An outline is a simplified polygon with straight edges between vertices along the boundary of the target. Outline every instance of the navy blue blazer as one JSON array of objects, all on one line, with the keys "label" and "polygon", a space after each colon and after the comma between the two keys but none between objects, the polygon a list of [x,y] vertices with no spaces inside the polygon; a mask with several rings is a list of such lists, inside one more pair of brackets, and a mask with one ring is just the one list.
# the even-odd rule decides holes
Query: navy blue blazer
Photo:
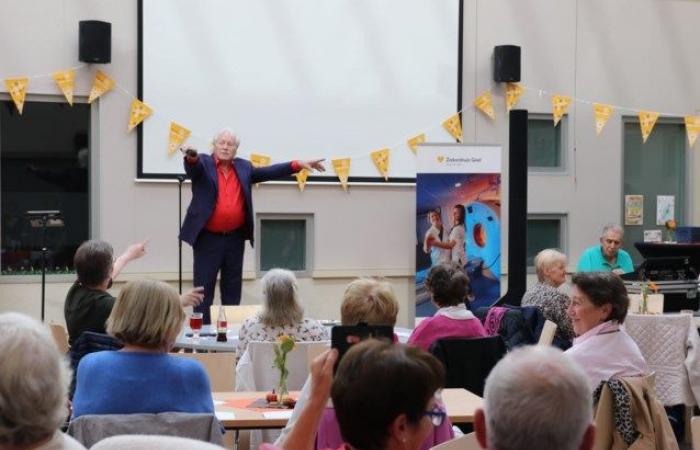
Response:
[{"label": "navy blue blazer", "polygon": [[[211,155],[199,153],[197,164],[191,165],[184,161],[185,174],[192,180],[192,199],[181,228],[180,239],[194,246],[199,234],[204,228],[215,208],[218,191],[218,177],[214,159]],[[233,167],[236,172],[243,194],[244,199],[245,221],[242,227],[244,239],[254,241],[254,214],[251,190],[251,186],[256,183],[282,178],[294,174],[291,162],[282,163],[258,168],[253,167],[250,161],[236,157],[233,161]]]}]

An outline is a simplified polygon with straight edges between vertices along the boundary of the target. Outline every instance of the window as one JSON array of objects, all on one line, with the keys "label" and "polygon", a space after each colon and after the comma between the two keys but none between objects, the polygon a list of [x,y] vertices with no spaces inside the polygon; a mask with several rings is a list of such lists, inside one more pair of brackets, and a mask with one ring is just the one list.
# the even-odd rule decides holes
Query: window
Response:
[{"label": "window", "polygon": [[[89,153],[90,105],[76,102],[72,107],[63,101],[25,102],[23,114],[19,115],[13,103],[9,101],[0,101],[0,175],[2,183],[0,205],[2,220],[1,243],[2,247],[1,270],[4,275],[36,274],[41,272],[41,245],[47,246],[47,273],[73,272],[73,255],[80,243],[89,238]],[[45,236],[40,228],[33,228],[25,215],[28,210],[59,210],[63,215],[65,226],[47,228]]]},{"label": "window", "polygon": [[534,257],[542,250],[548,248],[558,249],[566,254],[565,229],[566,216],[562,215],[551,215],[540,214],[536,215],[529,215],[527,221],[527,267],[534,267]]},{"label": "window", "polygon": [[563,171],[565,168],[565,139],[567,124],[567,116],[564,116],[556,127],[554,127],[552,115],[544,114],[529,114],[528,119],[528,167],[537,171]]},{"label": "window", "polygon": [[312,215],[286,214],[257,214],[257,269],[258,274],[277,267],[294,271],[299,275],[310,275],[312,268],[311,264],[313,227]]}]

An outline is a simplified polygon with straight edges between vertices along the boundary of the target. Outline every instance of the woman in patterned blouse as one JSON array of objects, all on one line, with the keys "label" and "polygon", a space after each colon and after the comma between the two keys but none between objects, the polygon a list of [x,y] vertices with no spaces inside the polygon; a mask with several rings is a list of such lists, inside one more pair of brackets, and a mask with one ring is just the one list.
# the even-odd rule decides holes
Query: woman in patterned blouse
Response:
[{"label": "woman in patterned blouse", "polygon": [[545,318],[557,324],[557,335],[568,342],[572,342],[574,334],[570,318],[566,315],[570,300],[568,295],[557,289],[557,288],[566,282],[566,255],[554,249],[545,249],[538,253],[534,260],[538,281],[534,286],[527,290],[522,299],[522,306],[535,306],[539,307]]},{"label": "woman in patterned blouse", "polygon": [[280,336],[285,335],[291,336],[297,341],[320,341],[329,340],[329,330],[318,321],[303,316],[303,309],[298,300],[296,276],[290,271],[276,268],[267,272],[262,278],[263,304],[263,310],[258,314],[245,320],[240,329],[236,356],[240,359],[246,351],[248,343],[254,341],[276,341]]}]

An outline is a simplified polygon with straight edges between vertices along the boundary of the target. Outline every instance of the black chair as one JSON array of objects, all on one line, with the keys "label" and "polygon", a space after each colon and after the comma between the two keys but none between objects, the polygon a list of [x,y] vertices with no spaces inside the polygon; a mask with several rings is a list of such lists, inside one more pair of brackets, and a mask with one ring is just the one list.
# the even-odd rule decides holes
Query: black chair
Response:
[{"label": "black chair", "polygon": [[430,352],[444,364],[446,375],[446,388],[463,388],[479,396],[483,396],[485,380],[495,365],[506,354],[506,346],[500,335],[480,338],[458,338],[438,339],[430,348]]}]

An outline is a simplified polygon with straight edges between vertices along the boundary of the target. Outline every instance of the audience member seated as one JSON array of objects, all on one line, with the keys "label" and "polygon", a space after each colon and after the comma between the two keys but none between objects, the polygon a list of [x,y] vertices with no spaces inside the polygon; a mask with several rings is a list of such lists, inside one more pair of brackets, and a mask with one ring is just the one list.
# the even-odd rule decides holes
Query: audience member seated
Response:
[{"label": "audience member seated", "polygon": [[[70,346],[74,343],[84,331],[89,331],[102,334],[106,332],[105,325],[114,305],[115,299],[108,291],[112,285],[112,281],[130,261],[142,257],[146,251],[145,246],[146,242],[137,243],[129,246],[125,252],[113,261],[113,249],[109,243],[99,240],[90,240],[81,244],[74,255],[74,266],[77,273],[77,280],[69,290],[65,300],[64,311]],[[203,288],[196,288],[183,295],[181,299],[183,306],[190,306],[200,304],[203,298]]]},{"label": "audience member seated", "polygon": [[482,448],[494,450],[590,450],[594,445],[594,428],[592,424],[592,401],[586,375],[581,369],[558,350],[550,347],[528,346],[513,351],[498,363],[487,378],[484,396],[484,408],[476,410],[474,426],[478,442]]},{"label": "audience member seated", "polygon": [[107,332],[124,343],[122,350],[91,353],[81,360],[78,367],[75,394],[73,400],[73,418],[89,414],[118,414],[171,412],[214,413],[209,380],[204,368],[198,361],[168,355],[182,327],[185,317],[177,292],[167,284],[151,280],[141,280],[128,283],[122,290],[117,299],[107,322]]},{"label": "audience member seated", "polygon": [[427,276],[425,284],[431,295],[433,301],[439,309],[433,317],[424,319],[416,328],[409,338],[408,343],[426,350],[436,341],[443,338],[461,338],[482,337],[487,335],[482,324],[467,308],[464,302],[470,291],[470,285],[469,278],[457,264],[441,264],[431,268]]},{"label": "audience member seated", "polygon": [[591,391],[595,389],[601,381],[614,377],[643,376],[649,374],[650,370],[638,346],[622,327],[630,301],[625,287],[620,277],[610,272],[575,273],[572,280],[573,286],[571,296],[572,300],[568,310],[576,336],[572,347],[565,352],[584,369],[589,379]]},{"label": "audience member seated", "polygon": [[298,300],[297,280],[292,271],[280,269],[271,269],[261,279],[263,295],[263,310],[258,314],[245,320],[240,329],[237,350],[237,357],[241,359],[250,341],[274,342],[282,335],[292,336],[296,341],[321,341],[330,339],[328,329],[316,320],[303,317],[304,311]]},{"label": "audience member seated", "polygon": [[626,273],[634,272],[634,266],[629,253],[622,249],[624,230],[619,225],[607,224],[603,229],[599,245],[592,246],[585,250],[581,256],[578,263],[577,271],[581,272],[604,271],[609,271],[620,275]]},{"label": "audience member seated", "polygon": [[570,301],[569,296],[557,288],[566,282],[566,255],[554,249],[545,249],[537,254],[534,261],[538,282],[527,290],[521,302],[522,306],[537,306],[542,312],[545,318],[553,322],[557,325],[556,335],[566,341],[571,342],[575,336],[567,311]]},{"label": "audience member seated", "polygon": [[59,352],[47,328],[32,318],[18,313],[0,313],[0,354],[3,360],[0,372],[0,449],[71,450],[86,449],[82,445],[70,437],[60,432],[59,428],[67,418],[69,414],[67,391],[70,378],[70,370],[63,356]]}]

